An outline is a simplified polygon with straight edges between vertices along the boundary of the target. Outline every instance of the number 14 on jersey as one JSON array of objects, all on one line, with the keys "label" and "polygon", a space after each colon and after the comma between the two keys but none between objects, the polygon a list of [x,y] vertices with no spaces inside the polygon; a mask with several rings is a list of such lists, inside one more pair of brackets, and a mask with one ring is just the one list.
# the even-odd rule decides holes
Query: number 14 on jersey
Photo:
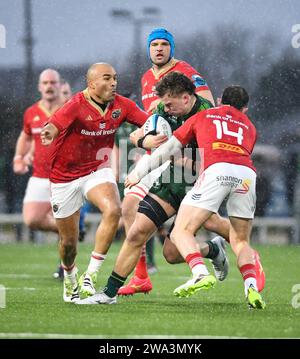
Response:
[{"label": "number 14 on jersey", "polygon": [[239,127],[237,132],[231,131],[228,128],[228,124],[226,121],[214,120],[213,121],[213,122],[216,127],[217,135],[217,139],[222,139],[223,134],[226,135],[227,135],[238,138],[237,139],[237,143],[240,145],[242,144],[243,138],[243,128]]}]

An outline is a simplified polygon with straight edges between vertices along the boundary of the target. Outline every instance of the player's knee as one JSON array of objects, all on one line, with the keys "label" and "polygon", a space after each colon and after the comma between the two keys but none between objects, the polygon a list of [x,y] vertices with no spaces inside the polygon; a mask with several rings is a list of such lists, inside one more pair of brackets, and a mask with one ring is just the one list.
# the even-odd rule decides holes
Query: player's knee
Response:
[{"label": "player's knee", "polygon": [[120,206],[116,204],[113,204],[108,207],[108,208],[103,211],[103,217],[105,218],[112,223],[118,223],[120,219],[121,215],[121,208]]},{"label": "player's knee", "polygon": [[150,233],[142,226],[137,225],[137,223],[135,223],[130,229],[130,230],[126,239],[127,242],[130,246],[139,247],[143,246],[147,241],[151,233]]},{"label": "player's knee", "polygon": [[28,216],[24,216],[24,222],[27,227],[32,230],[37,230],[41,229],[41,223],[39,218]]},{"label": "player's knee", "polygon": [[141,235],[137,236],[131,237],[129,235],[126,239],[126,240],[129,246],[133,247],[137,247],[139,248],[143,246],[146,242],[143,236]]}]

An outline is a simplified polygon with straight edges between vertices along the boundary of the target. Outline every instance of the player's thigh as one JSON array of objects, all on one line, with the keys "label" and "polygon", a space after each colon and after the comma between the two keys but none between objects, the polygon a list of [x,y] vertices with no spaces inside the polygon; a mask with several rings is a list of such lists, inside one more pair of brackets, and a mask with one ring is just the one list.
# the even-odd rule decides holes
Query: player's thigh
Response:
[{"label": "player's thigh", "polygon": [[210,210],[203,208],[196,207],[184,204],[182,204],[179,209],[176,219],[174,228],[172,232],[174,234],[179,231],[179,232],[183,231],[187,231],[193,234],[195,234],[202,225],[212,214]]},{"label": "player's thigh", "polygon": [[93,205],[100,209],[100,211],[104,213],[107,212],[116,212],[121,214],[121,203],[118,188],[116,184],[108,182],[99,184],[92,188],[87,192],[86,197]]},{"label": "player's thigh", "polygon": [[133,217],[134,220],[134,218],[136,213],[140,202],[144,197],[145,196],[141,196],[137,197],[136,195],[128,194],[123,198],[122,205],[122,216],[126,217],[125,218],[134,216]]},{"label": "player's thigh", "polygon": [[82,181],[81,186],[82,191],[85,197],[94,205],[100,209],[103,214],[112,213],[120,216],[121,210],[121,204],[119,192],[116,182],[115,177],[111,168],[104,168],[93,173],[88,176]]},{"label": "player's thigh", "polygon": [[232,174],[232,178],[236,178],[238,180],[236,186],[237,187],[232,187],[226,206],[227,206],[228,217],[236,217],[240,218],[253,219],[255,210],[256,202],[256,173],[251,169],[245,166],[236,165],[232,166],[233,171]]},{"label": "player's thigh", "polygon": [[150,192],[148,195],[149,196],[155,200],[163,209],[165,211],[169,218],[173,216],[176,212],[176,211],[171,204],[167,202],[163,199],[156,195]]},{"label": "player's thigh", "polygon": [[25,202],[23,205],[23,215],[25,222],[28,221],[35,220],[33,221],[38,222],[44,220],[50,213],[52,216],[50,200],[49,202]]}]

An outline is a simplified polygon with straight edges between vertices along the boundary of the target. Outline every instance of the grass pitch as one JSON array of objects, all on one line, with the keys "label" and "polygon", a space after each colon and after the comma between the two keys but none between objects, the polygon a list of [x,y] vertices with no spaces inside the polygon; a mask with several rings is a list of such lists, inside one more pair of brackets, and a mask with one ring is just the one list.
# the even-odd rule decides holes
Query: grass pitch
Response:
[{"label": "grass pitch", "polygon": [[[58,262],[57,245],[36,245],[28,243],[0,244],[0,284],[6,287],[6,307],[0,310],[0,338],[147,338],[160,337],[164,338],[211,337],[266,338],[300,338],[300,295],[294,299],[299,308],[292,308],[292,299],[296,294],[292,292],[292,287],[300,282],[299,270],[300,248],[295,246],[255,246],[259,250],[266,275],[266,287],[263,294],[267,305],[266,310],[249,310],[245,302],[242,279],[235,265],[235,260],[231,250],[227,247],[231,266],[228,278],[222,283],[218,282],[215,288],[209,291],[202,291],[189,298],[176,298],[172,293],[175,287],[184,283],[190,275],[187,265],[169,265],[162,258],[160,245],[156,243],[156,256],[159,272],[151,276],[155,289],[148,295],[141,294],[126,298],[119,298],[117,305],[76,306],[62,302],[62,283],[52,278],[52,274]],[[102,268],[99,280],[99,287],[103,286],[112,269],[120,244],[114,243]],[[81,273],[86,269],[92,247],[91,243],[79,244],[77,263]]]}]

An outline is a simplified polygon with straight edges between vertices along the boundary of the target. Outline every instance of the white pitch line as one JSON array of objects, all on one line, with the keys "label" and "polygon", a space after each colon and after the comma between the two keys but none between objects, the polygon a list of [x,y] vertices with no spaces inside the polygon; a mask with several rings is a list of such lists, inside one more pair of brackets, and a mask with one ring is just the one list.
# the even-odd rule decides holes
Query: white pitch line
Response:
[{"label": "white pitch line", "polygon": [[51,275],[47,276],[43,276],[36,274],[38,275],[28,274],[4,274],[0,273],[0,279],[2,278],[6,278],[19,279],[17,278],[23,279],[38,278],[43,279],[47,279],[51,278]]},{"label": "white pitch line", "polygon": [[35,291],[36,289],[37,288],[29,287],[5,287],[6,290],[20,290],[31,291]]},{"label": "white pitch line", "polygon": [[98,335],[76,334],[49,333],[32,333],[0,333],[0,339],[11,338],[30,338],[53,339],[248,339],[247,337],[225,336],[192,336],[170,335],[119,335],[121,336],[113,335]]}]

